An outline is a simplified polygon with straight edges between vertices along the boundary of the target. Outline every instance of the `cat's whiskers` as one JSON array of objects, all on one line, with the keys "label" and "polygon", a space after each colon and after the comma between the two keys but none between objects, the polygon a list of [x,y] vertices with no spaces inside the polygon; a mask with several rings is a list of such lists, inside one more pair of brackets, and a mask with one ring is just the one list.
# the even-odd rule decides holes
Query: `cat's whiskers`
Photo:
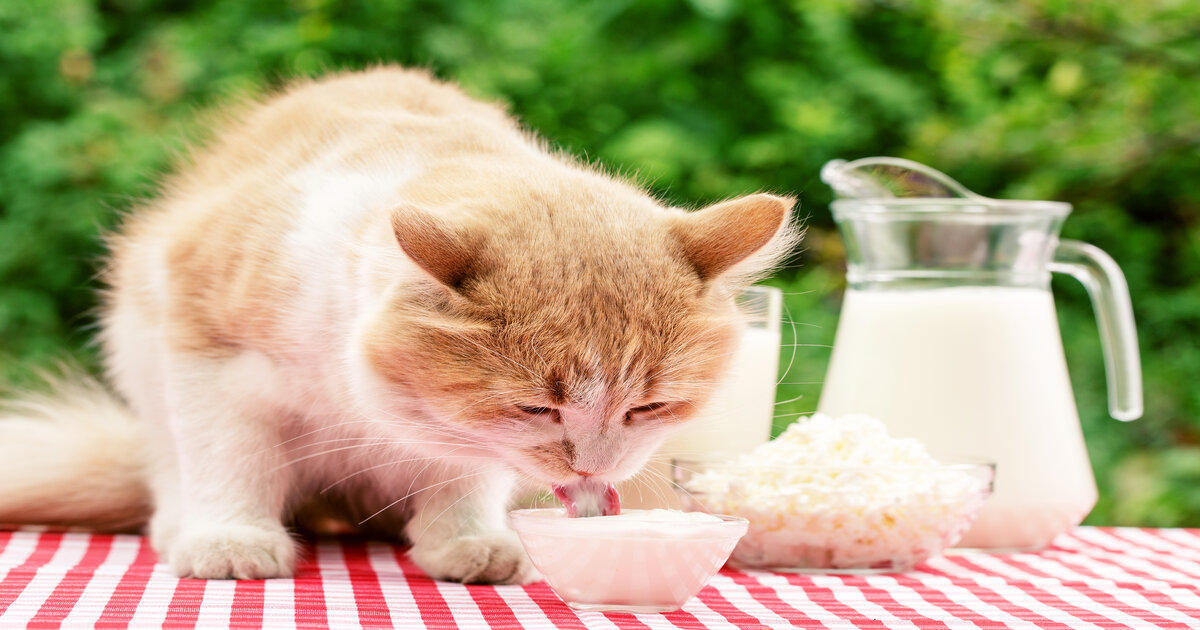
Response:
[{"label": "cat's whiskers", "polygon": [[[797,339],[797,335],[795,325],[795,321],[791,314],[786,300],[782,300],[782,305],[784,316],[790,325],[793,343]],[[791,354],[789,357],[788,365],[778,379],[776,385],[785,379],[790,372],[796,356],[796,350],[793,345]]]},{"label": "cat's whiskers", "polygon": [[[430,460],[415,474],[411,476],[410,484],[405,491],[407,493],[411,493],[413,487],[418,479],[421,479],[425,472],[433,465],[436,460]],[[462,449],[456,449],[454,452]]]},{"label": "cat's whiskers", "polygon": [[[439,488],[438,493],[447,485],[461,480],[479,475],[481,471],[475,470],[452,478],[427,485],[415,491],[409,492],[405,495],[388,504],[362,520],[358,522],[359,527],[368,521],[389,509],[411,497],[421,493],[435,488]],[[436,522],[438,517],[440,517],[443,512],[429,522]],[[463,495],[464,497],[470,494],[473,490]],[[433,495],[436,496],[437,492]]]},{"label": "cat's whiskers", "polygon": [[273,468],[270,472],[275,472],[291,466],[303,461],[336,453],[358,449],[368,449],[372,447],[379,447],[413,445],[447,446],[460,448],[465,448],[464,444],[458,443],[437,442],[426,440],[401,440],[386,438],[345,438],[331,440],[327,442],[357,441],[361,443],[324,450],[294,458]]},{"label": "cat's whiskers", "polygon": [[516,430],[517,433],[523,433],[532,426],[533,423],[539,420],[539,416],[531,416],[522,423],[519,429]]},{"label": "cat's whiskers", "polygon": [[270,472],[277,472],[283,469],[290,467],[307,460],[349,450],[370,448],[379,446],[380,442],[375,441],[363,444],[357,444],[330,449],[325,450],[318,452],[291,459],[272,468]]},{"label": "cat's whiskers", "polygon": [[653,498],[664,499],[669,503],[669,497],[663,497],[661,487],[657,484],[653,483],[653,476],[659,473],[653,469],[653,464],[661,463],[658,458],[653,458],[628,480],[628,483],[637,489],[639,503],[643,505],[647,504],[645,500],[645,492],[646,488],[651,488],[655,494]]},{"label": "cat's whiskers", "polygon": [[462,447],[461,443],[442,442],[420,439],[406,439],[398,437],[382,436],[350,436],[316,441],[293,447],[289,452],[299,451],[310,447],[333,443],[356,442],[367,442],[374,444],[404,445],[409,444],[426,444],[438,446],[449,446]]},{"label": "cat's whiskers", "polygon": [[[673,498],[670,493],[675,490],[688,491],[675,483],[671,477],[655,469],[647,467],[643,470],[653,478],[658,478],[665,482],[665,486],[671,489],[664,489],[664,484],[652,484],[658,497],[662,499],[665,504],[670,504]],[[671,462],[667,462],[669,467]],[[662,495],[666,492],[666,496]],[[688,496],[692,496],[690,492]]]},{"label": "cat's whiskers", "polygon": [[423,461],[428,462],[412,478],[406,492],[410,492],[415,481],[435,462],[451,458],[471,459],[478,457],[474,455],[455,455],[454,453],[464,447],[460,447],[447,453],[442,453],[437,455],[390,460],[364,468],[344,476],[325,487],[320,491],[323,495],[336,486],[352,478],[380,468],[402,465],[408,463]]},{"label": "cat's whiskers", "polygon": [[377,422],[372,419],[362,419],[358,420],[344,421],[320,427],[292,437],[282,441],[273,446],[260,449],[259,453],[278,448],[287,444],[320,432],[333,430],[342,428],[348,425],[371,423]]},{"label": "cat's whiskers", "polygon": [[309,442],[305,442],[301,444],[292,446],[288,450],[289,453],[317,446],[334,443],[353,442],[363,442],[378,443],[384,440],[391,439],[380,436],[347,436],[349,437],[331,438]]},{"label": "cat's whiskers", "polygon": [[658,413],[660,411],[664,411],[669,414],[670,414],[674,422],[680,422],[680,420],[669,407],[664,407],[658,410],[655,410],[655,416],[654,416],[656,420],[661,420],[661,419]]},{"label": "cat's whiskers", "polygon": [[811,415],[818,412],[814,408],[813,410],[785,413],[781,413],[773,415],[773,419],[787,418],[789,417]]},{"label": "cat's whiskers", "polygon": [[[479,491],[479,486],[472,487],[456,500],[448,505],[432,519],[430,519],[415,538],[420,538],[428,529],[433,524],[437,522],[447,512],[461,502]],[[478,470],[468,474],[455,478],[449,481],[455,481],[479,475],[483,473]],[[447,486],[443,485],[430,498],[434,497],[441,493]],[[417,492],[425,491],[423,489]]]},{"label": "cat's whiskers", "polygon": [[802,394],[787,400],[782,401],[778,401],[773,404],[773,406],[777,406],[787,404],[798,401],[806,397],[806,395]]},{"label": "cat's whiskers", "polygon": [[[687,499],[702,508],[706,509],[704,502],[695,494],[688,490],[686,486],[681,484],[676,483],[673,479],[667,478],[665,480],[674,491],[686,495]],[[672,465],[677,469],[694,475],[703,474],[703,470],[698,471],[681,464],[679,459],[674,459]],[[664,474],[653,471],[655,474],[665,478]],[[687,461],[685,457],[683,461]]]}]

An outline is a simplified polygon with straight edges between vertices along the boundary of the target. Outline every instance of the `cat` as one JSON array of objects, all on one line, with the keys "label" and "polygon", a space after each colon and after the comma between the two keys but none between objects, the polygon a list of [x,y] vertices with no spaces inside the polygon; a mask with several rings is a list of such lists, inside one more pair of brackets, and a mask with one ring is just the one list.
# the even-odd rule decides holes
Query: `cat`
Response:
[{"label": "cat", "polygon": [[332,517],[408,542],[412,560],[433,578],[475,583],[525,583],[538,577],[504,518],[516,484],[564,485],[585,479],[605,485],[634,475],[658,446],[702,405],[726,366],[740,323],[732,295],[776,266],[799,240],[789,197],[757,193],[692,212],[666,206],[637,185],[547,148],[496,104],[479,101],[422,70],[383,66],[296,82],[264,101],[243,106],[110,236],[99,336],[109,388],[72,376],[48,395],[17,398],[0,419],[0,521],[123,530],[147,525],[153,547],[179,577],[248,579],[290,576],[297,550],[289,527],[312,527]]}]

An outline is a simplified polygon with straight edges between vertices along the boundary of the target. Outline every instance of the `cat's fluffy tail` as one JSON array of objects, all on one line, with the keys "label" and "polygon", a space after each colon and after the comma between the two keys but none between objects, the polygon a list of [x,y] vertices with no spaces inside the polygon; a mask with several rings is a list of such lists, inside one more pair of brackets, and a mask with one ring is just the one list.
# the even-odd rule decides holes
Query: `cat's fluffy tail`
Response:
[{"label": "cat's fluffy tail", "polygon": [[93,379],[72,375],[69,379],[53,378],[49,393],[20,396],[0,402],[0,524],[42,524],[108,531],[130,530],[146,522],[152,509],[146,471],[149,453],[144,429],[124,404]]}]

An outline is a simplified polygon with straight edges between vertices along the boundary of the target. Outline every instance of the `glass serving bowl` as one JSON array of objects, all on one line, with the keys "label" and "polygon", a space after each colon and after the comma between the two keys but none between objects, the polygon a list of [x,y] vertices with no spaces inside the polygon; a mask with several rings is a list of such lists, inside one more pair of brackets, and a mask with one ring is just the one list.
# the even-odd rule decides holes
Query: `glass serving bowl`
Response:
[{"label": "glass serving bowl", "polygon": [[672,479],[686,509],[739,516],[749,520],[749,529],[730,556],[731,566],[791,572],[849,574],[906,572],[956,543],[971,525],[993,487],[995,464],[983,461],[961,462],[915,467],[745,465],[735,460],[672,460]]},{"label": "glass serving bowl", "polygon": [[509,513],[509,520],[536,568],[543,574],[552,590],[572,608],[613,612],[667,612],[679,609],[723,566],[737,542],[747,531],[748,523],[744,518],[716,515],[716,519],[655,521],[651,510],[628,510],[618,517],[568,518],[562,508],[516,510]]}]

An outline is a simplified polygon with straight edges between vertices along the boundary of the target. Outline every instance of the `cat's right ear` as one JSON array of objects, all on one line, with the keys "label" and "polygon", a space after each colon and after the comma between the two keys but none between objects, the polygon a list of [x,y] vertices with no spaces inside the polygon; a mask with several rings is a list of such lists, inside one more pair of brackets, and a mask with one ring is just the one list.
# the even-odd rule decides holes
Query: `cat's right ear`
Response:
[{"label": "cat's right ear", "polygon": [[[795,198],[759,193],[723,202],[698,211],[680,215],[672,228],[684,255],[694,268],[702,280],[708,281],[727,273],[752,276],[763,272],[777,263],[798,240],[798,234],[788,221],[789,212],[795,203]],[[748,262],[750,268],[738,273],[738,268]]]},{"label": "cat's right ear", "polygon": [[461,289],[466,280],[481,269],[482,236],[452,225],[427,211],[413,206],[403,206],[392,210],[391,222],[395,236],[400,246],[409,257],[439,282],[456,291]]}]

